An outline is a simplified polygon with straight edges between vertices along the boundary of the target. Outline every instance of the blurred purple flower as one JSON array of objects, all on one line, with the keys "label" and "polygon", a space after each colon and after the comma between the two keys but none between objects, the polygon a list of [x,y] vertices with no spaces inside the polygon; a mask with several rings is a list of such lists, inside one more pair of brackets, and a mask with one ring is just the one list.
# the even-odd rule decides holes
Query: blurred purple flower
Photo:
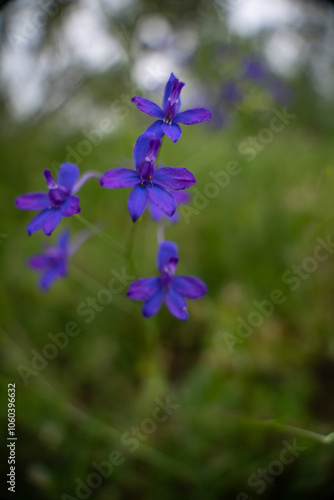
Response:
[{"label": "blurred purple flower", "polygon": [[71,194],[76,192],[75,185],[79,176],[79,169],[75,164],[65,163],[61,165],[58,175],[58,183],[53,179],[50,170],[45,169],[44,174],[49,190],[48,194],[40,192],[27,194],[21,196],[16,199],[16,207],[22,210],[42,210],[31,222],[28,226],[27,229],[29,235],[41,229],[49,237],[53,231],[60,222],[63,216],[67,217],[80,212],[79,202],[80,198]]},{"label": "blurred purple flower", "polygon": [[185,84],[181,82],[172,73],[166,85],[162,104],[162,108],[146,98],[136,96],[131,99],[137,105],[138,109],[154,117],[159,119],[152,124],[145,132],[152,133],[161,138],[166,134],[173,142],[177,142],[181,136],[182,131],[178,123],[190,125],[210,120],[211,116],[210,111],[204,108],[197,108],[189,110],[183,112],[179,112],[181,104],[180,95],[182,89]]},{"label": "blurred purple flower", "polygon": [[93,235],[92,231],[84,229],[77,233],[70,243],[70,233],[68,230],[60,232],[56,245],[52,246],[48,244],[45,245],[43,253],[34,256],[29,259],[28,263],[31,268],[36,271],[41,272],[40,283],[39,281],[40,288],[44,291],[48,291],[54,281],[58,278],[65,278],[68,273],[68,265],[69,259],[81,246],[85,241]]},{"label": "blurred purple flower", "polygon": [[219,109],[219,104],[218,102],[216,106],[215,104],[214,110],[212,116],[211,126],[215,129],[219,129],[225,126],[228,122],[229,118],[226,112]]},{"label": "blurred purple flower", "polygon": [[265,65],[261,60],[253,58],[245,60],[243,64],[243,72],[244,76],[250,80],[254,81],[261,84],[266,80],[268,71]]},{"label": "blurred purple flower", "polygon": [[54,246],[47,244],[43,253],[32,257],[29,260],[29,266],[33,269],[41,273],[40,282],[39,281],[40,288],[44,291],[48,291],[54,281],[58,278],[65,278],[68,273],[68,263],[70,251],[69,239],[70,235],[69,231],[65,231],[60,234],[56,245]]},{"label": "blurred purple flower", "polygon": [[176,209],[176,202],[169,190],[183,190],[197,183],[193,174],[185,168],[177,167],[162,167],[155,171],[155,163],[161,144],[161,140],[150,135],[144,134],[138,138],[133,151],[133,158],[136,170],[121,168],[116,168],[105,172],[101,178],[100,183],[102,187],[113,189],[120,188],[133,187],[128,200],[128,209],[133,221],[136,222],[143,213],[149,200],[167,215],[172,216]]},{"label": "blurred purple flower", "polygon": [[[148,205],[148,209],[151,216],[154,221],[157,222],[164,218],[168,218],[170,222],[174,224],[178,222],[180,218],[178,211],[176,209],[175,213],[171,216],[166,215],[160,208],[149,200]],[[189,193],[184,191],[179,191],[171,190],[170,192],[174,198],[176,202],[177,206],[186,204],[190,201],[191,197]]]},{"label": "blurred purple flower", "polygon": [[232,81],[225,82],[222,88],[222,98],[226,103],[231,104],[236,104],[242,101],[243,97],[241,89],[239,87],[236,82]]},{"label": "blurred purple flower", "polygon": [[150,317],[156,314],[160,309],[164,300],[170,312],[177,318],[184,321],[188,319],[188,312],[185,298],[198,299],[207,293],[207,288],[204,282],[198,278],[193,276],[174,276],[178,261],[178,248],[176,244],[169,241],[165,241],[160,245],[157,257],[157,266],[160,272],[160,277],[142,278],[131,283],[127,295],[131,299],[144,301],[142,312],[145,317]]}]

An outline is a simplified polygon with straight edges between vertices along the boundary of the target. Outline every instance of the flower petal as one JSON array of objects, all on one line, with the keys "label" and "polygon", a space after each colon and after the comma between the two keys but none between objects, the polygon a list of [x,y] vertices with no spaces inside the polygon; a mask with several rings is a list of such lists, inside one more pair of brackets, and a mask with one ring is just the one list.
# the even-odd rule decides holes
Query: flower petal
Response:
[{"label": "flower petal", "polygon": [[37,192],[39,193],[32,193],[21,196],[16,199],[16,207],[22,210],[42,210],[50,207],[51,203],[48,194]]},{"label": "flower petal", "polygon": [[79,207],[80,198],[76,196],[72,195],[70,195],[61,206],[61,212],[63,216],[68,217],[74,214],[79,213],[81,212],[80,205]]},{"label": "flower petal", "polygon": [[103,187],[111,189],[132,187],[139,183],[140,183],[140,178],[137,171],[129,169],[121,168],[117,168],[110,170],[106,171],[101,177],[100,182],[101,187]]},{"label": "flower petal", "polygon": [[41,229],[42,229],[45,221],[54,210],[54,208],[50,208],[52,209],[48,209],[44,210],[37,215],[30,223],[27,227],[28,234],[31,235],[31,234],[36,232]]},{"label": "flower petal", "polygon": [[43,224],[43,228],[42,228],[45,235],[50,236],[54,230],[60,222],[62,218],[62,213],[60,209],[52,209],[49,215],[45,220]]},{"label": "flower petal", "polygon": [[164,95],[162,104],[162,108],[165,109],[167,102],[170,96],[171,91],[173,82],[176,77],[175,76],[172,72],[170,76],[170,77],[165,87]]},{"label": "flower petal", "polygon": [[157,265],[158,269],[162,272],[165,267],[168,266],[171,259],[177,259],[178,257],[178,249],[177,245],[173,242],[169,241],[165,241],[160,244],[160,245],[157,256]]},{"label": "flower petal", "polygon": [[40,281],[40,286],[43,291],[48,291],[51,286],[56,279],[57,279],[60,274],[60,269],[57,267],[52,267],[43,274]]},{"label": "flower petal", "polygon": [[159,288],[157,292],[143,304],[142,310],[142,314],[146,317],[148,318],[156,314],[160,309],[162,305],[164,298],[165,294],[162,288]]},{"label": "flower petal", "polygon": [[63,259],[59,264],[58,272],[61,277],[66,277],[68,274],[68,261],[67,259]]},{"label": "flower petal", "polygon": [[[158,207],[149,199],[148,205],[148,209],[153,221],[158,222],[163,218],[166,217],[171,223],[175,224],[179,222],[180,216],[177,210],[175,212],[172,216],[168,216]],[[178,206],[189,202],[191,198],[189,193],[185,191],[170,191],[175,200]]]},{"label": "flower petal", "polygon": [[186,302],[183,296],[178,293],[177,291],[172,288],[169,288],[166,294],[166,304],[170,312],[177,318],[184,321],[188,319],[188,311]]},{"label": "flower petal", "polygon": [[166,283],[166,279],[168,282],[174,275],[179,261],[178,257],[171,257],[167,264],[162,268],[161,273],[163,282]]},{"label": "flower petal", "polygon": [[70,236],[70,231],[68,230],[66,230],[61,233],[60,234],[57,241],[60,248],[66,252],[67,252],[69,246]]},{"label": "flower petal", "polygon": [[180,138],[182,134],[182,131],[180,127],[177,123],[172,123],[170,124],[164,123],[160,126],[165,135],[171,139],[172,141],[176,143]]},{"label": "flower petal", "polygon": [[160,208],[163,212],[169,216],[173,215],[176,209],[176,204],[175,200],[171,194],[164,188],[158,185],[154,184],[148,190],[148,194],[151,201]]},{"label": "flower petal", "polygon": [[151,216],[154,221],[157,222],[161,220],[162,218],[166,216],[166,214],[149,199],[148,205],[148,209]]},{"label": "flower petal", "polygon": [[59,187],[56,181],[54,179],[52,175],[50,170],[46,169],[44,171],[44,175],[46,179],[47,187],[50,189]]},{"label": "flower petal", "polygon": [[141,180],[144,181],[148,181],[152,178],[154,174],[155,166],[154,162],[144,160],[139,163],[138,172]]},{"label": "flower petal", "polygon": [[171,283],[172,287],[180,294],[188,298],[195,299],[201,297],[207,293],[207,287],[205,283],[197,277],[191,276],[174,276]]},{"label": "flower petal", "polygon": [[58,207],[65,202],[65,201],[69,195],[69,192],[66,187],[60,186],[59,187],[50,189],[49,192],[49,197],[51,202],[54,207]]},{"label": "flower petal", "polygon": [[149,149],[147,154],[147,158],[152,161],[154,162],[155,161],[157,157],[162,143],[160,138],[152,137],[151,137],[149,141]]},{"label": "flower petal", "polygon": [[70,192],[71,192],[79,177],[79,169],[77,165],[70,163],[65,163],[61,165],[58,175],[58,183],[59,185],[64,187]]},{"label": "flower petal", "polygon": [[158,291],[161,286],[161,279],[158,277],[153,277],[151,278],[142,278],[135,281],[130,284],[129,289],[127,293],[127,297],[136,300],[147,300]]},{"label": "flower petal", "polygon": [[163,118],[163,113],[160,107],[156,104],[148,99],[141,97],[136,96],[131,99],[131,101],[135,103],[139,110],[154,117],[159,118]]},{"label": "flower petal", "polygon": [[[158,138],[154,132],[148,132],[149,129],[152,128],[152,129],[157,128],[159,132],[160,137],[164,135],[161,129],[161,124],[163,123],[161,120],[153,123],[154,127],[150,126],[145,133],[140,135],[137,140],[134,147],[133,152],[133,159],[136,169],[138,170],[140,163],[147,158],[154,162],[158,155],[159,150],[161,146],[161,141],[159,137]],[[155,125],[158,124],[158,126]]]},{"label": "flower petal", "polygon": [[202,121],[207,121],[211,119],[211,112],[208,110],[204,108],[196,108],[194,109],[188,110],[177,114],[174,119],[174,122],[189,125],[204,122]]},{"label": "flower petal", "polygon": [[174,216],[169,217],[170,222],[173,224],[177,224],[179,222],[180,218],[180,216],[177,210],[176,211],[173,215]]},{"label": "flower petal", "polygon": [[172,83],[172,85],[170,95],[170,100],[172,104],[173,105],[179,101],[181,91],[185,84],[177,79],[178,78],[175,78]]},{"label": "flower petal", "polygon": [[162,120],[156,120],[152,125],[147,128],[143,135],[146,134],[153,136],[152,135],[156,137],[161,139],[164,135],[164,133],[162,130],[162,126],[164,123],[164,121]]},{"label": "flower petal", "polygon": [[155,205],[149,200],[148,209],[151,216],[154,222],[159,222],[161,219],[166,218],[172,223],[175,224],[180,220],[180,217],[177,210],[175,212],[172,216],[169,216],[163,212],[160,208]]},{"label": "flower petal", "polygon": [[196,183],[196,179],[190,171],[185,168],[181,167],[163,167],[156,170],[154,174],[153,182],[166,189],[179,190],[188,188]]},{"label": "flower petal", "polygon": [[48,265],[49,260],[47,256],[43,255],[34,255],[36,256],[32,256],[28,261],[29,266],[33,269],[41,269],[47,267]]},{"label": "flower petal", "polygon": [[128,206],[129,212],[133,221],[136,222],[145,210],[148,199],[148,193],[146,187],[139,184],[137,184],[133,189],[130,194],[128,201]]},{"label": "flower petal", "polygon": [[182,205],[187,203],[191,200],[191,196],[190,193],[185,191],[179,190],[180,191],[175,191],[171,192],[177,204],[178,205]]},{"label": "flower petal", "polygon": [[[153,136],[149,133],[145,132],[139,136],[135,144],[133,151],[133,161],[136,168],[138,170],[139,165],[142,160],[144,160],[148,153],[150,145],[150,140]],[[159,122],[154,122],[154,124]]]}]

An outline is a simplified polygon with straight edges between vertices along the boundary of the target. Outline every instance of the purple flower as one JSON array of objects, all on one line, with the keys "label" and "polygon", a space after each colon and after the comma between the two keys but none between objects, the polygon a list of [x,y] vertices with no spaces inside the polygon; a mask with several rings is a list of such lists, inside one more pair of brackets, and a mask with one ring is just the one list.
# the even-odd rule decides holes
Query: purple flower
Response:
[{"label": "purple flower", "polygon": [[131,299],[144,301],[142,312],[145,317],[150,317],[156,314],[160,309],[164,300],[170,312],[177,318],[184,321],[188,319],[188,312],[185,297],[193,299],[199,298],[207,293],[207,288],[204,282],[198,278],[193,276],[175,276],[175,272],[178,261],[178,248],[176,244],[169,241],[165,241],[160,245],[157,257],[157,266],[160,272],[160,277],[144,278],[139,279],[131,283],[127,295]]},{"label": "purple flower", "polygon": [[56,279],[66,277],[68,273],[68,261],[70,253],[69,237],[70,235],[68,231],[64,231],[60,235],[57,241],[57,245],[53,246],[47,244],[43,253],[32,257],[29,260],[29,266],[35,270],[42,273],[39,283],[40,287],[43,291],[48,291],[48,290]]},{"label": "purple flower", "polygon": [[267,76],[267,69],[263,62],[261,60],[253,58],[250,58],[245,60],[243,70],[244,74],[247,78],[260,84],[264,82]]},{"label": "purple flower", "polygon": [[224,101],[230,104],[236,104],[242,101],[243,98],[241,90],[237,84],[233,81],[228,81],[223,85],[222,90],[222,97]]},{"label": "purple flower", "polygon": [[176,203],[174,198],[168,190],[183,190],[197,183],[193,174],[184,168],[178,167],[165,167],[155,170],[155,163],[161,144],[161,140],[143,133],[138,139],[133,150],[133,158],[136,170],[121,168],[109,170],[103,174],[100,180],[100,186],[111,189],[133,187],[128,200],[128,209],[134,223],[143,213],[149,200],[167,215],[172,216],[176,209]]},{"label": "purple flower", "polygon": [[53,231],[60,222],[63,216],[67,217],[80,212],[79,202],[80,198],[71,194],[77,191],[74,189],[79,176],[79,169],[76,165],[69,163],[65,163],[61,165],[58,175],[57,183],[53,178],[50,171],[46,169],[44,173],[49,190],[48,194],[39,192],[22,195],[16,199],[16,206],[22,210],[42,210],[31,222],[28,226],[27,229],[29,235],[41,229],[49,237]]},{"label": "purple flower", "polygon": [[[154,221],[157,222],[164,218],[167,218],[174,224],[178,222],[180,217],[176,209],[175,213],[171,216],[166,215],[158,206],[154,204],[149,200],[148,204],[148,208],[151,216]],[[189,202],[191,198],[190,193],[183,191],[176,191],[172,190],[171,193],[175,200],[177,205],[183,205]]]},{"label": "purple flower", "polygon": [[185,84],[180,82],[172,73],[166,85],[162,104],[162,108],[146,98],[136,96],[131,99],[137,105],[138,109],[158,119],[148,128],[146,132],[153,133],[160,138],[166,135],[174,142],[177,142],[181,136],[182,131],[178,123],[190,125],[210,120],[211,116],[210,111],[204,108],[197,108],[189,110],[183,112],[179,112],[181,104],[180,97],[181,90]]}]

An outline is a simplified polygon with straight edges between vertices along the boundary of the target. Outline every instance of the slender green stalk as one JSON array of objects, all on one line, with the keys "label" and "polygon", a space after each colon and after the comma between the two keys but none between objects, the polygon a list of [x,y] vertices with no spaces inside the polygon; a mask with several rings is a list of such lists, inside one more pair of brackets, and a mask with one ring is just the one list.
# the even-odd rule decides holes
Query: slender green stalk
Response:
[{"label": "slender green stalk", "polygon": [[76,214],[76,217],[84,226],[88,228],[97,236],[103,241],[110,246],[115,253],[123,257],[124,257],[124,249],[120,244],[98,228],[93,224],[88,221],[80,214]]}]

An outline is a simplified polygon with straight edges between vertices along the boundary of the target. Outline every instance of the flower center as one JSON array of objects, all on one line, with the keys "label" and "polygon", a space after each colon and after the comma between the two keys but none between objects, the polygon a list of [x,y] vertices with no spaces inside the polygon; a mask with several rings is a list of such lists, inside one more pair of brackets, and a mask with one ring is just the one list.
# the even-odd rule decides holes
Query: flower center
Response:
[{"label": "flower center", "polygon": [[162,283],[163,287],[168,287],[172,278],[174,276],[177,263],[178,259],[172,258],[171,257],[168,264],[164,265],[164,266],[161,271],[161,275]]},{"label": "flower center", "polygon": [[146,159],[142,161],[139,166],[139,173],[141,181],[141,185],[152,185],[151,179],[153,178],[155,166],[154,161],[153,161],[148,158],[144,158]]},{"label": "flower center", "polygon": [[168,124],[171,124],[173,121],[175,117],[177,111],[178,99],[174,102],[171,101],[171,98],[169,98],[167,102],[164,117],[164,122]]},{"label": "flower center", "polygon": [[49,197],[54,207],[58,207],[62,205],[69,195],[69,193],[67,189],[62,186],[58,186],[57,188],[53,188],[49,190]]},{"label": "flower center", "polygon": [[151,178],[150,176],[148,180],[143,180],[142,178],[140,185],[144,186],[143,185],[151,188],[153,185],[152,180],[151,182]]},{"label": "flower center", "polygon": [[46,254],[48,259],[48,263],[50,267],[54,267],[60,264],[63,259],[64,261],[65,256],[64,251],[58,248],[53,247],[49,247],[48,249],[47,247]]}]

